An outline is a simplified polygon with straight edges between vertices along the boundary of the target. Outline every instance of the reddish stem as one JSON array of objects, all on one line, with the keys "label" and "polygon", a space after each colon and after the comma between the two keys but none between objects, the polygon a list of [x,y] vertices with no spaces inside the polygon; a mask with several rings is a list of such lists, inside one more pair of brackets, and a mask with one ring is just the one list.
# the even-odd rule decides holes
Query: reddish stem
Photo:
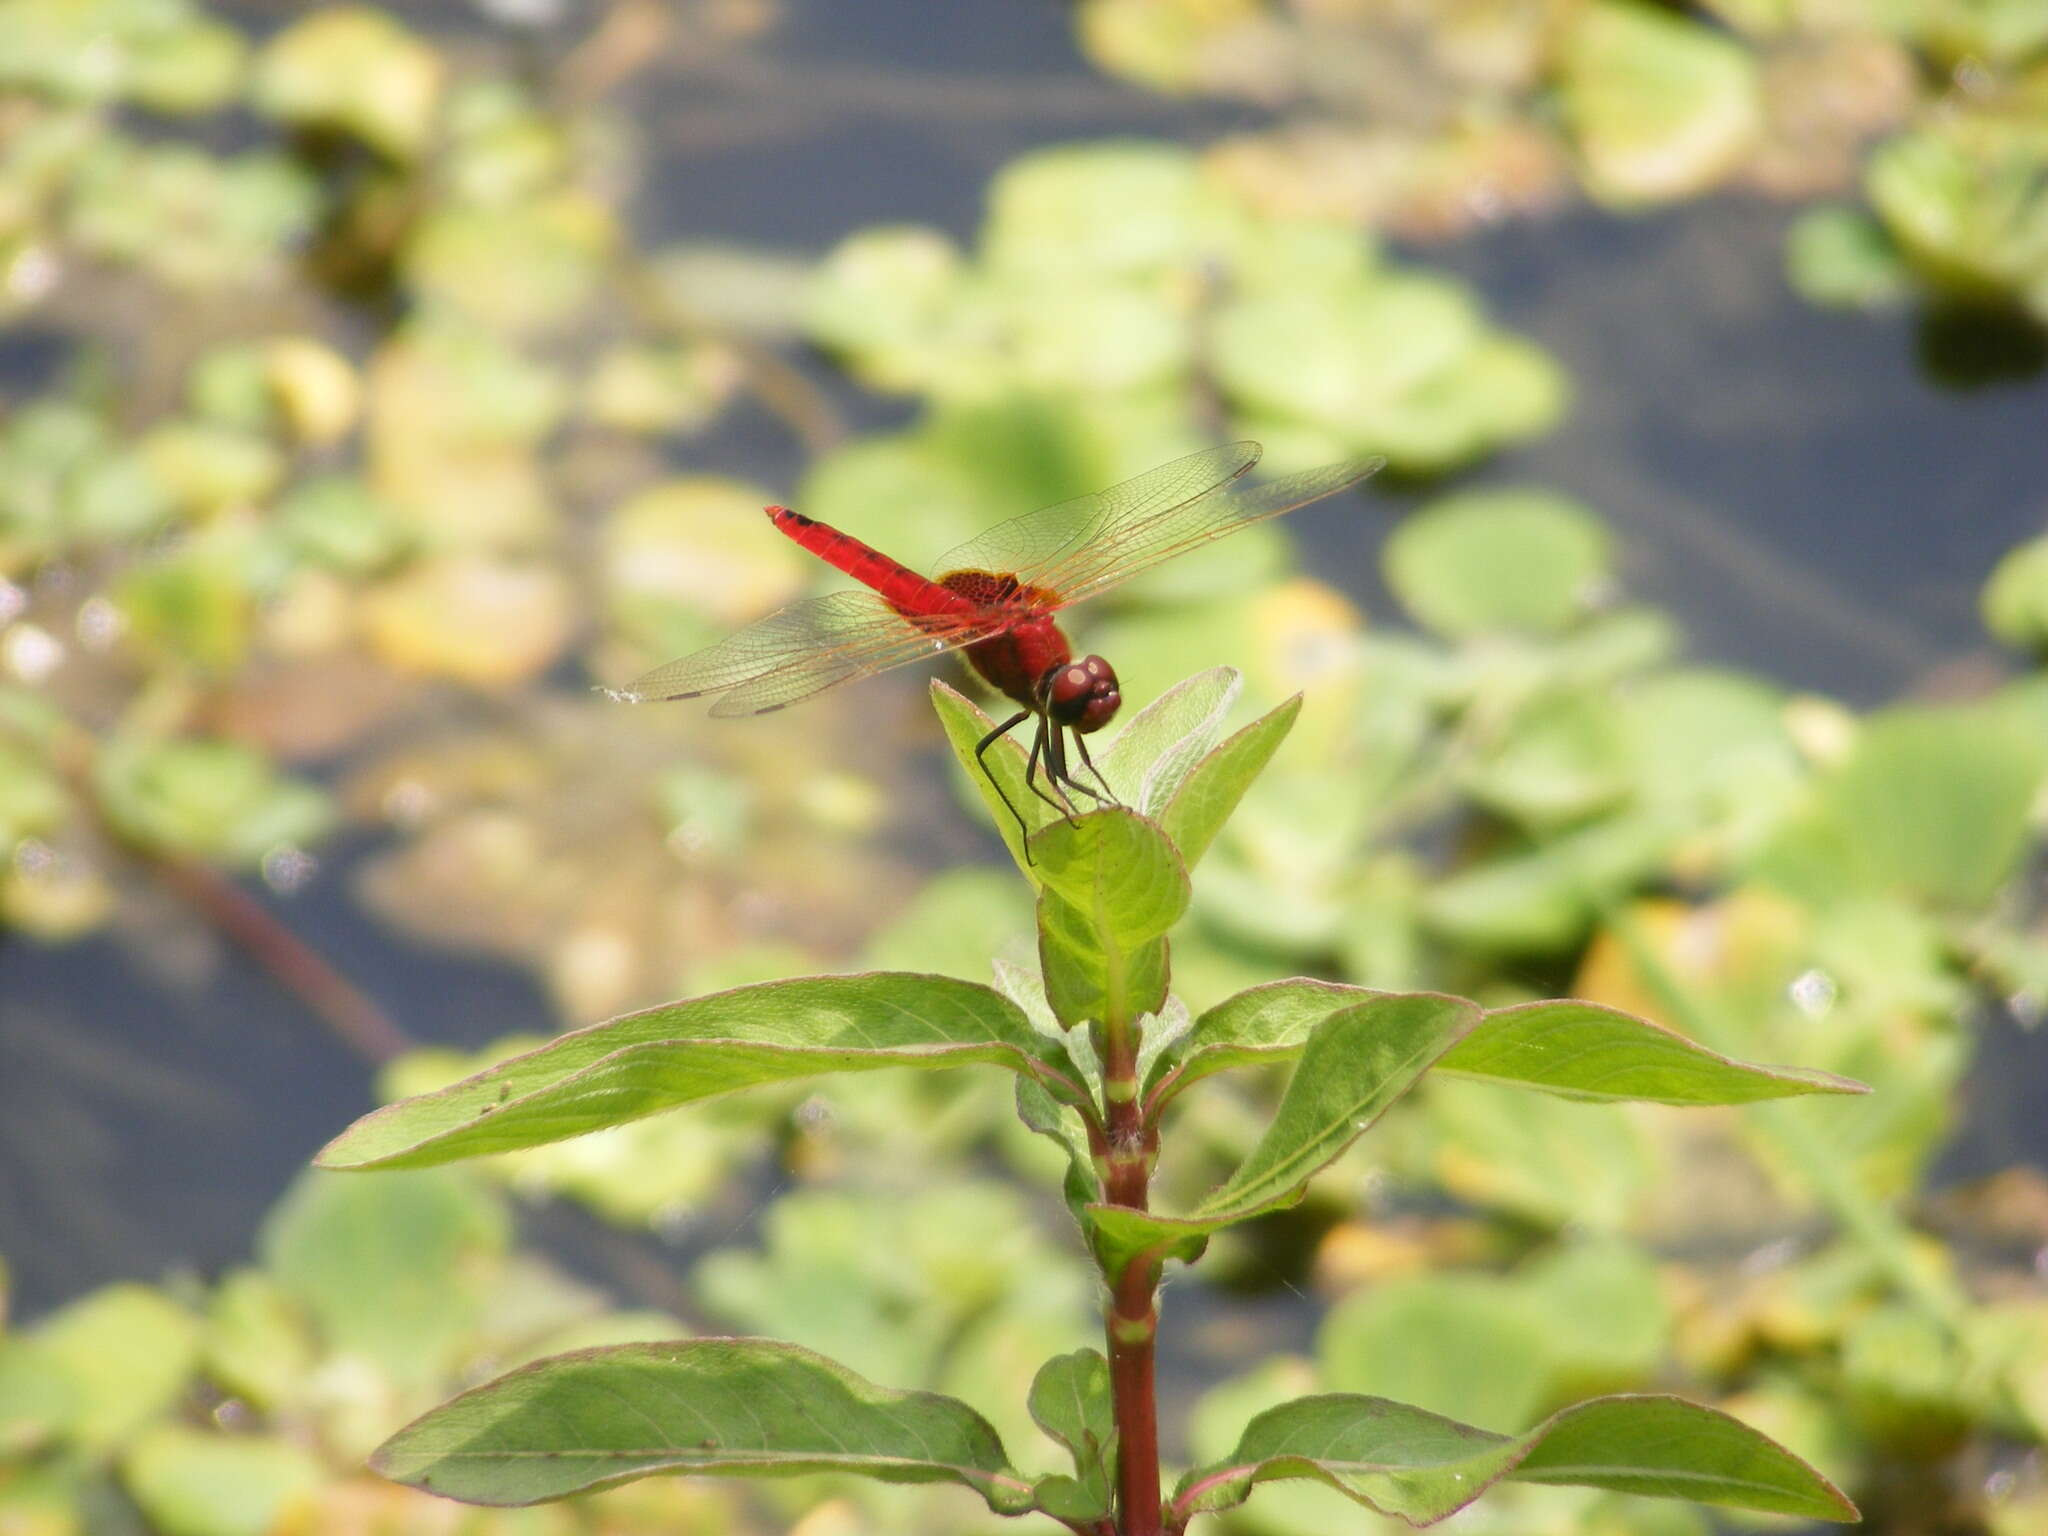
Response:
[{"label": "reddish stem", "polygon": [[[1130,1261],[1113,1282],[1105,1320],[1114,1412],[1118,1430],[1118,1536],[1161,1536],[1161,1502],[1154,1358],[1157,1323],[1156,1292],[1160,1261],[1143,1255]],[[1138,1092],[1136,1029],[1113,1022],[1096,1033],[1102,1063],[1108,1147],[1103,1171],[1106,1200],[1112,1204],[1142,1210],[1148,1207],[1150,1173],[1155,1144],[1146,1127]]]},{"label": "reddish stem", "polygon": [[197,861],[155,857],[150,863],[157,876],[329,1024],[335,1033],[371,1062],[381,1064],[407,1051],[411,1043],[397,1025],[371,1000],[315,950],[233,882]]}]

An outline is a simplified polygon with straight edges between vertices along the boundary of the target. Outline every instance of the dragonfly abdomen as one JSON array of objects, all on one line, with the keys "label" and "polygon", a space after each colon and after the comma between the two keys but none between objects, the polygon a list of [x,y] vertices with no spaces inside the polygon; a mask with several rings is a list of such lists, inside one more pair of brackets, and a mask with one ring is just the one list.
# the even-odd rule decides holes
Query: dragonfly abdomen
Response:
[{"label": "dragonfly abdomen", "polygon": [[776,527],[795,542],[839,570],[877,592],[897,610],[911,616],[969,613],[975,606],[955,592],[908,568],[853,536],[782,506],[769,506],[765,511]]}]

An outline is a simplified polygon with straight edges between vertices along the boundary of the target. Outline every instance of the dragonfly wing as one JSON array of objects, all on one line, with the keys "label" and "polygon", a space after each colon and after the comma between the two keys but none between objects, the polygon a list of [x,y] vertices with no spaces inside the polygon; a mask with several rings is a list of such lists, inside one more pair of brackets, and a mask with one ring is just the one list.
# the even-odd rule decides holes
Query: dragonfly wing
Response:
[{"label": "dragonfly wing", "polygon": [[1028,583],[1035,573],[1053,567],[1093,543],[1104,528],[1156,516],[1240,477],[1257,462],[1262,451],[1258,443],[1246,440],[1188,455],[1104,490],[1032,511],[996,525],[948,554],[933,568],[941,574],[968,570],[1017,575]]},{"label": "dragonfly wing", "polygon": [[868,591],[844,591],[800,602],[770,614],[706,649],[646,673],[620,691],[620,697],[641,702],[721,695],[711,712],[715,716],[747,715],[777,709],[830,687],[953,649],[1000,628],[1001,619],[908,618]]},{"label": "dragonfly wing", "polygon": [[1055,560],[1019,577],[1023,582],[1052,591],[1059,606],[1077,602],[1110,588],[1163,561],[1249,525],[1285,513],[1359,483],[1385,465],[1383,456],[1350,459],[1255,485],[1233,477],[1192,498],[1161,507],[1125,507]]}]

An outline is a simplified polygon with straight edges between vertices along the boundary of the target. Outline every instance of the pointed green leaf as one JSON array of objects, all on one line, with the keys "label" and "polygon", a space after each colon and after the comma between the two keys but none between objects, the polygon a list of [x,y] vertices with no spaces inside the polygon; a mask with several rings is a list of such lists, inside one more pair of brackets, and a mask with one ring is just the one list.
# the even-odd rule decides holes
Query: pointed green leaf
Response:
[{"label": "pointed green leaf", "polygon": [[[1744,1064],[1707,1049],[1668,1028],[1603,1005],[1562,998],[1492,1010],[1436,1064],[1438,1072],[1523,1086],[1586,1102],[1640,1101],[1689,1106],[1743,1103],[1808,1094],[1864,1093],[1864,1085],[1817,1070]],[[1146,1091],[1162,1104],[1210,1073],[1249,1063],[1284,1059],[1298,1052],[1321,1019],[1362,999],[1385,995],[1343,985],[1297,978],[1247,989],[1204,1013],[1170,1056],[1156,1065]]]},{"label": "pointed green leaf", "polygon": [[1011,1003],[984,985],[913,973],[880,972],[767,983],[653,1008],[572,1033],[434,1093],[400,1101],[362,1118],[321,1150],[319,1164],[334,1168],[425,1165],[567,1139],[736,1089],[819,1074],[903,1066],[941,1068],[980,1063],[1000,1065],[1064,1091],[1056,1049]]},{"label": "pointed green leaf", "polygon": [[1436,1065],[1441,1072],[1538,1088],[1563,1097],[1592,1102],[1636,1101],[1685,1106],[1735,1104],[1810,1094],[1856,1094],[1868,1091],[1863,1085],[1819,1070],[1745,1064],[1720,1055],[1662,1026],[1604,1005],[1564,998],[1493,1010]]},{"label": "pointed green leaf", "polygon": [[1223,721],[1241,689],[1242,675],[1230,667],[1215,667],[1182,681],[1142,708],[1094,757],[1113,789],[1124,802],[1142,814],[1157,817],[1215,743]]},{"label": "pointed green leaf", "polygon": [[1248,1213],[1291,1201],[1314,1174],[1331,1161],[1419,1079],[1481,1017],[1479,1008],[1465,999],[1434,993],[1380,994],[1332,1015],[1313,1030],[1268,1130],[1232,1176],[1197,1207],[1195,1215],[1240,1220]]},{"label": "pointed green leaf", "polygon": [[1384,1398],[1329,1394],[1296,1400],[1253,1418],[1230,1459],[1187,1474],[1170,1503],[1177,1520],[1237,1506],[1259,1482],[1283,1478],[1312,1478],[1379,1512],[1426,1526],[1469,1505],[1501,1478],[1533,1483],[1578,1485],[1828,1521],[1855,1521],[1859,1511],[1826,1479],[1771,1439],[1716,1410],[1664,1395],[1600,1398],[1565,1409],[1522,1436],[1501,1435]]},{"label": "pointed green leaf", "polygon": [[540,1361],[452,1399],[396,1433],[371,1458],[374,1469],[396,1481],[464,1502],[493,1505],[529,1505],[658,1473],[767,1477],[819,1472],[852,1473],[891,1483],[955,1482],[973,1488],[999,1513],[1019,1513],[1031,1506],[1030,1486],[1012,1472],[995,1430],[968,1405],[938,1394],[883,1389],[819,1354],[773,1340],[737,1338],[642,1343],[587,1350]]},{"label": "pointed green leaf", "polygon": [[1166,930],[1185,912],[1189,897],[1187,876],[1176,853],[1156,826],[1127,810],[1111,808],[1053,824],[1031,840],[1043,886],[1039,907],[1040,954],[1047,995],[1060,1022],[1070,1028],[1088,1019],[1133,1018],[1163,1007],[1167,982]]},{"label": "pointed green leaf", "polygon": [[1476,1004],[1440,993],[1374,994],[1328,1014],[1309,1033],[1298,1064],[1267,1131],[1233,1175],[1184,1217],[1165,1217],[1114,1206],[1093,1206],[1088,1212],[1097,1252],[1113,1277],[1135,1256],[1188,1258],[1213,1231],[1247,1220],[1294,1200],[1312,1178],[1382,1114],[1481,1016]]},{"label": "pointed green leaf", "polygon": [[1077,1476],[1041,1478],[1035,1487],[1040,1507],[1062,1520],[1095,1520],[1110,1514],[1117,1440],[1108,1363],[1098,1351],[1085,1349],[1051,1359],[1039,1370],[1030,1390],[1029,1407],[1032,1418],[1046,1434],[1070,1451]]},{"label": "pointed green leaf", "polygon": [[1198,862],[1257,776],[1263,771],[1293,727],[1302,703],[1299,693],[1227,739],[1198,763],[1159,816],[1160,823],[1190,869]]},{"label": "pointed green leaf", "polygon": [[1145,1086],[1148,1095],[1163,1087],[1159,1100],[1162,1104],[1198,1080],[1219,1071],[1260,1061],[1281,1061],[1298,1053],[1314,1027],[1335,1012],[1381,994],[1372,990],[1304,978],[1294,978],[1247,988],[1203,1013],[1174,1047],[1159,1057]]}]

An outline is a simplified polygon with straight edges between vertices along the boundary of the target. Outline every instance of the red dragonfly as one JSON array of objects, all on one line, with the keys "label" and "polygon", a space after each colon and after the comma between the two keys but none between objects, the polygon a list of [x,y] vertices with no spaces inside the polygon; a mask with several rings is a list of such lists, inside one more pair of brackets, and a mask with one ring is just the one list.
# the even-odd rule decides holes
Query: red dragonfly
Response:
[{"label": "red dragonfly", "polygon": [[[1186,456],[1098,493],[1045,507],[997,525],[939,561],[935,578],[921,575],[844,532],[778,505],[764,509],[777,529],[871,590],[836,592],[785,607],[706,649],[640,676],[617,696],[635,702],[717,695],[713,716],[739,716],[774,711],[833,686],[959,648],[978,673],[1019,708],[978,743],[976,759],[988,775],[986,753],[996,740],[1029,718],[1037,722],[1025,776],[1026,788],[1064,816],[1074,814],[1070,790],[1104,802],[1105,798],[1070,774],[1064,737],[1071,731],[1081,762],[1100,782],[1084,740],[1115,716],[1121,700],[1116,674],[1100,655],[1075,660],[1055,615],[1175,555],[1355,485],[1384,465],[1380,457],[1349,460],[1258,485],[1244,479],[1263,453],[1257,442],[1241,441]],[[1002,796],[1026,836],[1030,830],[1019,810]],[[1037,784],[1041,762],[1051,793]]]}]

